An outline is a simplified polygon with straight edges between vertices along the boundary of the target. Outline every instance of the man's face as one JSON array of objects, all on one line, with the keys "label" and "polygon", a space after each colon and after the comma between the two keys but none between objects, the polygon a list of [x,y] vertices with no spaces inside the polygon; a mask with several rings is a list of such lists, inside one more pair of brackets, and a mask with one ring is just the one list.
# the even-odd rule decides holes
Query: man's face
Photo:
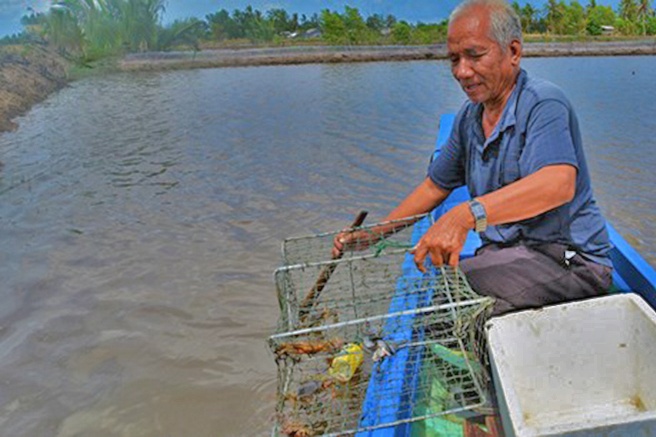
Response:
[{"label": "man's face", "polygon": [[495,40],[491,39],[489,31],[490,25],[489,10],[483,7],[471,7],[449,25],[447,46],[451,64],[452,73],[472,102],[479,103],[492,103],[496,101],[502,101],[510,92],[514,84],[515,69],[519,64],[519,55],[521,48],[518,41],[513,43],[514,47],[508,46],[504,52]]}]

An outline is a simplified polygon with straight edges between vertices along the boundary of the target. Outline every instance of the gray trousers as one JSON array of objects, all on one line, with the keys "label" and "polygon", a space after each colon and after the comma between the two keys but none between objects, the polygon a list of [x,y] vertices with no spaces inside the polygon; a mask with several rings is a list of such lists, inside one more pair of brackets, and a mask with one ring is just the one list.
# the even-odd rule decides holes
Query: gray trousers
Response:
[{"label": "gray trousers", "polygon": [[569,259],[565,258],[566,246],[558,244],[546,244],[534,246],[520,244],[508,247],[493,245],[489,245],[479,250],[474,257],[461,261],[460,266],[473,289],[479,294],[494,297],[496,302],[491,316],[495,316],[524,309],[534,308],[593,297],[607,294],[612,282],[612,268],[587,260],[578,253]]}]

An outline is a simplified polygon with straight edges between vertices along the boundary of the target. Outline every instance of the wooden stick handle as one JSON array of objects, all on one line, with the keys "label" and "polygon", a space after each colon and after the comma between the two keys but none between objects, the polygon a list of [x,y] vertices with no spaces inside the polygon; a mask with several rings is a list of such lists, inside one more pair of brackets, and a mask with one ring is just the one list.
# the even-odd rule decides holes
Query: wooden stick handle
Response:
[{"label": "wooden stick handle", "polygon": [[[333,263],[323,268],[320,273],[313,287],[309,292],[301,304],[300,315],[303,319],[318,299],[325,286],[330,278],[337,265]],[[369,212],[362,210],[356,217],[351,226],[352,229],[362,225],[368,213]],[[343,255],[343,248],[340,252],[331,258],[334,260],[339,260]]]}]

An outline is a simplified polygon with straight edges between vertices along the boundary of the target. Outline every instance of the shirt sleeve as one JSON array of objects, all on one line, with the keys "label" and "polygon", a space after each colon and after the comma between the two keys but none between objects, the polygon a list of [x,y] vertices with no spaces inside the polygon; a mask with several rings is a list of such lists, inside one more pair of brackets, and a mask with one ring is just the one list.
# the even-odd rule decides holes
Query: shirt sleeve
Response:
[{"label": "shirt sleeve", "polygon": [[455,189],[465,184],[465,146],[462,136],[464,115],[466,112],[466,104],[459,112],[454,121],[450,135],[446,144],[440,151],[429,167],[427,176],[439,187],[445,190],[450,191]]},{"label": "shirt sleeve", "polygon": [[520,165],[523,175],[528,175],[536,172],[545,166],[563,164],[573,165],[578,171],[579,165],[570,126],[570,108],[562,102],[557,100],[545,100],[537,104],[531,114],[526,131],[525,146],[520,158]]}]

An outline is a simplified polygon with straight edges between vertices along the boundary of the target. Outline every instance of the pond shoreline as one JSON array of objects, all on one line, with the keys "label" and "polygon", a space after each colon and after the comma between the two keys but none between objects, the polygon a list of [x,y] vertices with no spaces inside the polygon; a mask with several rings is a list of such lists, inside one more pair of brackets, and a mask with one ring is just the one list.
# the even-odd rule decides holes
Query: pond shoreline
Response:
[{"label": "pond shoreline", "polygon": [[52,93],[64,87],[69,81],[68,70],[70,65],[65,59],[46,47],[38,45],[27,45],[23,46],[8,46],[0,48],[0,132],[12,131],[17,128],[17,124],[11,120],[25,113],[36,103],[43,101]]},{"label": "pond shoreline", "polygon": [[[288,65],[316,63],[370,62],[387,61],[438,60],[447,58],[446,44],[421,46],[300,46],[268,48],[216,49],[197,52],[157,52],[129,54],[118,62],[118,68],[123,71],[156,71],[176,69],[209,68],[245,66]],[[604,56],[656,55],[656,39],[636,41],[570,42],[530,42],[524,44],[524,57]]]},{"label": "pond shoreline", "polygon": [[[316,63],[372,62],[389,61],[438,60],[447,58],[445,44],[420,46],[300,46],[265,48],[216,49],[197,52],[155,52],[130,54],[117,61],[110,71],[160,71],[184,69],[250,66],[289,65]],[[13,119],[25,113],[35,104],[44,100],[52,93],[66,86],[71,79],[68,73],[71,67],[70,63],[53,51],[43,46],[4,46],[0,51],[0,132],[15,130],[17,126]],[[607,56],[656,55],[656,39],[629,41],[524,43],[524,57]]]}]

